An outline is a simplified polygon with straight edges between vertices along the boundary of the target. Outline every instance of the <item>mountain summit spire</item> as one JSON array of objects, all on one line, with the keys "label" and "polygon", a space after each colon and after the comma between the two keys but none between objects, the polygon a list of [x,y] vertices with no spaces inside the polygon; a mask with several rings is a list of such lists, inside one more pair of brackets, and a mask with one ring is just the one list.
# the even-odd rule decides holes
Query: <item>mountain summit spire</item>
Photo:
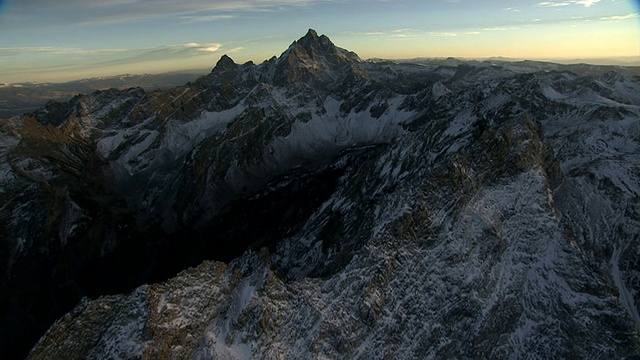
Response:
[{"label": "mountain summit spire", "polygon": [[216,69],[220,71],[234,68],[238,66],[227,54],[224,54],[219,60],[216,65],[214,69],[215,71]]},{"label": "mountain summit spire", "polygon": [[274,84],[283,85],[288,83],[297,82],[326,86],[341,81],[356,70],[361,60],[356,54],[335,46],[327,36],[318,34],[314,29],[309,29],[305,36],[293,42],[290,47],[280,56],[274,78]]},{"label": "mountain summit spire", "polygon": [[316,40],[318,38],[318,34],[317,33],[314,29],[310,28],[307,33],[302,39],[312,39]]}]

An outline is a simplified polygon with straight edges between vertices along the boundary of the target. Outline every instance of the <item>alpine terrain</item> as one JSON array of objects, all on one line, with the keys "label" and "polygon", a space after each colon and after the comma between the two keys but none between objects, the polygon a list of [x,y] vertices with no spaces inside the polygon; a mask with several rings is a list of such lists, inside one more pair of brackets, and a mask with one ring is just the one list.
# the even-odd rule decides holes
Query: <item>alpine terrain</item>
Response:
[{"label": "alpine terrain", "polygon": [[625,68],[582,65],[569,68],[549,63],[434,60],[412,62],[364,61],[311,30],[279,56],[258,65],[250,62],[241,65],[224,55],[209,75],[170,90],[116,89],[76,96],[68,102],[51,102],[35,112],[0,121],[0,353],[3,358],[55,359],[392,359],[486,358],[491,359],[624,359],[640,355],[640,78]]}]

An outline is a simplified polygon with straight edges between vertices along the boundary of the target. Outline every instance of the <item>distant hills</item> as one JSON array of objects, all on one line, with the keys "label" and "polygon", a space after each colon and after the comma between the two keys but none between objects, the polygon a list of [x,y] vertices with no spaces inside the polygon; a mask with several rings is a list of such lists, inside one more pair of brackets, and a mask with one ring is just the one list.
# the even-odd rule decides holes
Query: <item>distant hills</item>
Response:
[{"label": "distant hills", "polygon": [[7,117],[33,111],[43,106],[49,101],[67,101],[74,96],[81,93],[91,93],[97,90],[114,89],[126,89],[132,87],[141,87],[148,91],[159,89],[166,89],[178,86],[194,80],[210,71],[209,69],[197,69],[155,74],[132,75],[128,74],[115,76],[83,79],[62,83],[32,83],[0,84],[0,118]]},{"label": "distant hills", "polygon": [[[488,64],[513,67],[521,67],[528,72],[537,69],[547,71],[566,71],[574,73],[578,75],[591,75],[598,76],[613,71],[621,74],[633,76],[640,76],[640,67],[634,64],[626,65],[613,65],[599,64],[598,59],[584,60],[578,59],[574,62],[570,63],[559,63],[547,61],[529,60],[522,60],[498,57],[483,59],[466,59],[450,57],[446,58],[417,58],[391,61],[397,63],[409,63],[436,66],[458,66],[464,64]],[[387,62],[388,60],[377,59],[369,61],[379,62]]]}]

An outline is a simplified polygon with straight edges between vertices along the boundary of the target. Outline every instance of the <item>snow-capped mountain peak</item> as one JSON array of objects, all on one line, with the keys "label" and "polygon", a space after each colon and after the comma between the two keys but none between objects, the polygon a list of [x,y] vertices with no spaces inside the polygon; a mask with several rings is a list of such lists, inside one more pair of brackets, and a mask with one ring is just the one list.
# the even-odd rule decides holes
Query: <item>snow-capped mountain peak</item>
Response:
[{"label": "snow-capped mountain peak", "polygon": [[221,71],[233,69],[237,67],[238,66],[234,61],[232,58],[225,54],[219,59],[219,60],[213,70],[214,71]]},{"label": "snow-capped mountain peak", "polygon": [[274,84],[282,86],[291,83],[306,83],[315,87],[333,87],[349,76],[356,74],[361,76],[365,73],[359,70],[358,64],[361,60],[356,54],[335,46],[328,37],[324,35],[318,36],[314,30],[310,29],[304,37],[292,43],[288,49],[279,57],[273,80]]}]

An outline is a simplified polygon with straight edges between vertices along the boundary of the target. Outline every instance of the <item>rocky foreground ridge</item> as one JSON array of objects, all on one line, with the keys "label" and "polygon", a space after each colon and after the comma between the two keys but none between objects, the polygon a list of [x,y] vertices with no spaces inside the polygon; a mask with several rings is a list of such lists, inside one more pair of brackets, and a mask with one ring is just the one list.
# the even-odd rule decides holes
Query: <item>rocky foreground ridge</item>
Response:
[{"label": "rocky foreground ridge", "polygon": [[434,62],[411,64],[380,61],[366,62],[311,30],[279,56],[260,64],[237,64],[225,55],[209,75],[170,91],[112,90],[77,96],[68,103],[50,103],[42,110],[0,122],[0,354],[28,354],[29,359],[84,358],[576,358],[609,359],[640,355],[640,177],[640,78],[614,71],[567,72],[542,63]]}]

